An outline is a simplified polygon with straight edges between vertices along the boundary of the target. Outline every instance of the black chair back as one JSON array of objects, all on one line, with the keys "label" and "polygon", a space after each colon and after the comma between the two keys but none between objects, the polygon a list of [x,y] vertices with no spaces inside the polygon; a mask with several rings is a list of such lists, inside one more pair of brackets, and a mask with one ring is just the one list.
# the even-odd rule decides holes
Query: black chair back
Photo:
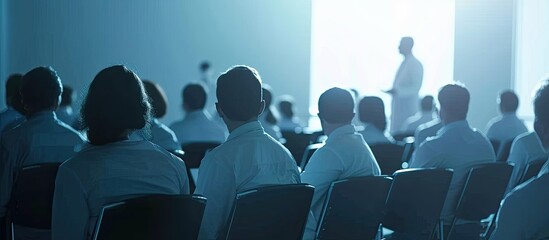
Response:
[{"label": "black chair back", "polygon": [[297,133],[294,131],[282,131],[281,133],[284,138],[286,141],[284,144],[285,146],[290,152],[294,158],[297,164],[297,166],[301,166],[301,161],[303,158],[304,151],[311,142],[311,138],[312,134],[304,133]]},{"label": "black chair back", "polygon": [[390,143],[388,144],[378,144],[370,146],[371,149],[381,170],[381,175],[391,175],[398,170],[402,168],[402,164],[403,154],[406,147],[399,145]]},{"label": "black chair back", "polygon": [[229,219],[226,239],[302,239],[314,191],[314,187],[306,184],[289,184],[287,185],[274,185],[261,187],[237,194],[233,211]]},{"label": "black chair back", "polygon": [[322,143],[316,143],[310,145],[306,148],[299,166],[300,166],[301,170],[304,171],[307,164],[310,159],[314,153],[314,152],[326,144]]},{"label": "black chair back", "polygon": [[495,155],[497,156],[499,152],[499,150],[501,143],[500,141],[494,139],[490,139],[490,142],[493,148]]},{"label": "black chair back", "polygon": [[[188,179],[189,183],[189,187],[190,193],[193,193],[196,187],[196,184],[192,176],[190,168],[185,163],[186,168],[186,172]],[[170,152],[182,160],[185,158],[185,152],[180,150],[179,150],[170,151]]]},{"label": "black chair back", "polygon": [[506,162],[509,156],[513,141],[514,140],[510,140],[503,143],[501,143],[499,150],[496,155],[497,157],[497,162]]},{"label": "black chair back", "polygon": [[328,197],[325,203],[320,219],[317,231],[317,239],[374,239],[379,229],[385,210],[385,204],[392,181],[391,177],[383,176],[366,176],[341,180],[332,183],[328,192]]},{"label": "black chair back", "polygon": [[188,168],[199,168],[201,160],[202,160],[207,152],[212,149],[220,145],[220,143],[214,142],[195,142],[197,143],[193,143],[182,145],[182,149],[185,153],[185,155],[183,159]]},{"label": "black chair back", "polygon": [[547,161],[546,157],[542,159],[539,159],[528,163],[521,178],[519,182],[519,184],[523,183],[534,177],[538,175],[543,166]]},{"label": "black chair back", "polygon": [[382,222],[383,226],[403,235],[422,236],[421,238],[427,239],[433,232],[438,222],[445,200],[453,174],[453,170],[449,169],[408,169],[396,171],[393,177],[393,182],[388,197],[386,207],[386,214]]},{"label": "black chair back", "polygon": [[395,134],[391,137],[397,141],[402,141],[406,138],[408,137],[412,137],[414,136],[414,132],[413,131],[411,132],[400,132],[396,134]]},{"label": "black chair back", "polygon": [[93,240],[128,239],[142,240],[149,239],[169,240],[184,239],[197,239],[206,203],[206,198],[194,195],[148,195],[105,206],[100,213],[93,236]]}]

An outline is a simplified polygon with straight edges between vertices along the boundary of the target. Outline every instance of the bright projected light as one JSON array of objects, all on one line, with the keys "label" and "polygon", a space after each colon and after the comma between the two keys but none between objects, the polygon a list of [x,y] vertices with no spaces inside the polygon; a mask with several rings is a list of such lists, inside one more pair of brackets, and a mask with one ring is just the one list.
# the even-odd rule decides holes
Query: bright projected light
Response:
[{"label": "bright projected light", "polygon": [[415,41],[414,54],[422,63],[424,67],[423,86],[419,95],[431,94],[435,96],[441,86],[453,80],[454,40],[454,17],[455,7],[454,0],[362,0],[314,0],[312,16],[311,86],[310,93],[311,101],[310,114],[316,115],[318,98],[323,91],[334,86],[353,88],[357,89],[361,95],[374,95],[382,97],[385,102],[387,114],[390,114],[390,97],[380,91],[391,88],[397,70],[403,58],[398,52],[398,46],[402,36],[412,36]]}]

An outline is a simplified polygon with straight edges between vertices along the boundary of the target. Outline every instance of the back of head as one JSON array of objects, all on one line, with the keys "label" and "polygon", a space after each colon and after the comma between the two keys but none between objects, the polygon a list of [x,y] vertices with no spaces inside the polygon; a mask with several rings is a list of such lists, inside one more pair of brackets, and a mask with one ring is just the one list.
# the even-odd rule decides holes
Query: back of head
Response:
[{"label": "back of head", "polygon": [[19,74],[13,74],[8,77],[8,78],[6,82],[6,103],[8,106],[12,106],[13,102],[13,98],[17,95],[19,95],[20,87],[21,87],[22,79],[23,75]]},{"label": "back of head", "polygon": [[536,92],[534,99],[534,104],[535,122],[544,126],[549,129],[549,79],[542,83]]},{"label": "back of head", "polygon": [[220,75],[217,81],[217,88],[216,93],[218,102],[218,106],[223,112],[225,117],[233,121],[248,121],[257,118],[261,111],[263,102],[262,91],[262,86],[261,79],[258,72],[253,68],[246,66],[236,66],[231,68],[224,73]]},{"label": "back of head", "polygon": [[519,105],[519,101],[518,97],[513,91],[509,90],[505,91],[503,91],[500,95],[498,100],[500,109],[502,113],[515,113],[517,110]]},{"label": "back of head", "polygon": [[211,66],[210,62],[206,61],[202,61],[199,66],[199,68],[201,72],[205,72],[209,70]]},{"label": "back of head", "polygon": [[451,121],[465,120],[467,116],[470,98],[469,92],[463,84],[459,83],[455,83],[453,84],[449,84],[441,88],[438,95],[438,99],[440,106],[440,113],[442,120],[446,122]]},{"label": "back of head", "polygon": [[68,106],[72,105],[73,99],[73,89],[70,87],[66,85],[63,85],[63,91],[62,93],[60,106]]},{"label": "back of head", "polygon": [[182,94],[183,102],[186,107],[189,111],[201,110],[204,109],[206,102],[207,98],[207,94],[205,89],[202,85],[198,84],[188,84],[183,90]]},{"label": "back of head", "polygon": [[421,106],[421,110],[425,112],[429,112],[433,111],[434,107],[434,100],[433,96],[428,95],[424,97],[423,97],[420,104]]},{"label": "back of head", "polygon": [[318,101],[319,117],[328,123],[335,124],[349,124],[352,120],[354,116],[354,99],[350,91],[340,88],[335,87],[328,90],[321,94]]},{"label": "back of head", "polygon": [[291,97],[289,96],[282,96],[278,103],[278,108],[283,117],[287,118],[291,118],[294,116],[293,101]]},{"label": "back of head", "polygon": [[23,104],[25,108],[31,114],[41,111],[50,110],[55,110],[58,106],[60,102],[60,98],[62,91],[62,86],[61,81],[54,69],[50,67],[38,67],[23,75],[20,91]]},{"label": "back of head", "polygon": [[266,115],[266,121],[270,123],[271,124],[276,125],[278,121],[276,117],[271,109],[272,100],[273,98],[271,89],[267,85],[263,85],[263,89],[262,87],[263,93],[263,99],[265,102],[265,107],[264,111]]},{"label": "back of head", "polygon": [[143,83],[145,90],[152,108],[152,113],[153,117],[157,118],[161,118],[162,117],[166,114],[167,110],[167,97],[164,91],[161,86],[157,84],[147,80],[144,80]]},{"label": "back of head", "polygon": [[407,37],[402,37],[400,42],[399,49],[400,53],[404,54],[408,54],[412,52],[411,51],[414,45],[414,40],[412,37],[406,36]]},{"label": "back of head", "polygon": [[362,122],[371,124],[381,131],[385,131],[387,126],[387,122],[383,100],[381,98],[373,96],[368,96],[363,98],[359,103],[358,112],[359,110],[359,120]]},{"label": "back of head", "polygon": [[82,107],[81,112],[84,128],[87,128],[88,136],[91,143],[96,145],[100,145],[125,139],[130,131],[143,128],[150,120],[150,106],[142,83],[136,74],[122,65],[116,65],[102,70],[96,75],[90,86]]}]

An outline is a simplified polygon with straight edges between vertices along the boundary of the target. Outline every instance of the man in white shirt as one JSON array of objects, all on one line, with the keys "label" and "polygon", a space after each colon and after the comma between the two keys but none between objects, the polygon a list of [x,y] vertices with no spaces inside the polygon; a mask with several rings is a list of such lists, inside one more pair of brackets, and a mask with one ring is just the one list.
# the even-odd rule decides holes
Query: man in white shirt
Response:
[{"label": "man in white shirt", "polygon": [[403,37],[400,42],[399,49],[399,53],[404,56],[404,60],[401,64],[397,72],[392,89],[386,92],[392,95],[392,104],[391,123],[390,128],[391,134],[395,134],[400,131],[405,120],[416,113],[418,109],[417,103],[419,99],[418,95],[422,85],[423,75],[423,66],[419,61],[412,53],[412,49],[414,45],[414,40],[410,37]]},{"label": "man in white shirt", "polygon": [[490,120],[487,126],[486,131],[487,137],[492,140],[496,140],[503,144],[508,141],[513,141],[513,139],[519,135],[528,131],[523,121],[517,117],[516,112],[518,108],[519,104],[519,100],[516,94],[512,91],[508,90],[501,93],[500,94],[497,100],[501,114],[501,116],[496,117]]},{"label": "man in white shirt", "polygon": [[20,101],[19,90],[21,84],[22,74],[13,74],[8,77],[5,85],[6,89],[5,96],[6,94],[6,102],[7,108],[0,113],[0,133],[2,133],[9,124],[17,121],[20,119],[24,119],[24,116],[19,113],[14,107],[16,101]]},{"label": "man in white shirt", "polygon": [[314,239],[316,230],[322,209],[326,199],[328,190],[332,182],[343,179],[353,177],[373,175],[380,175],[380,169],[372,152],[360,133],[355,130],[355,126],[351,123],[355,114],[354,100],[350,92],[340,88],[331,88],[321,95],[318,102],[319,116],[324,133],[328,136],[326,143],[323,147],[317,150],[312,156],[305,171],[301,174],[302,182],[315,186],[315,192],[311,206],[312,216],[309,216],[305,233],[305,239]]},{"label": "man in white shirt", "polygon": [[252,188],[267,184],[283,184],[300,183],[300,178],[298,168],[289,151],[282,145],[264,132],[258,119],[259,114],[263,111],[265,105],[262,96],[261,80],[257,71],[251,67],[243,66],[236,66],[219,76],[217,83],[217,111],[224,121],[230,133],[226,142],[209,152],[202,161],[200,168],[195,194],[203,195],[208,199],[198,239],[216,239],[225,233],[225,227],[237,193]]},{"label": "man in white shirt", "polygon": [[408,118],[404,123],[401,132],[404,133],[414,133],[418,127],[422,124],[432,121],[436,116],[434,110],[433,97],[429,95],[422,98],[420,102],[421,111],[417,113],[413,116]]},{"label": "man in white shirt", "polygon": [[207,98],[207,94],[205,88],[200,84],[189,84],[182,90],[183,110],[187,113],[184,119],[171,124],[170,127],[176,135],[179,142],[182,145],[199,142],[210,142],[221,143],[225,141],[226,137],[226,130],[219,123],[215,121],[205,109]]},{"label": "man in white shirt", "polygon": [[417,149],[427,138],[431,137],[436,136],[438,131],[442,128],[443,124],[439,118],[437,117],[431,121],[420,125],[417,128],[414,134],[414,147]]},{"label": "man in white shirt", "polygon": [[[470,96],[468,91],[463,85],[457,84],[450,84],[443,87],[439,92],[438,99],[441,107],[440,112],[440,118],[444,125],[438,133],[436,137],[427,139],[416,151],[413,156],[410,163],[410,168],[450,168],[454,170],[452,179],[444,206],[441,215],[444,225],[450,225],[453,219],[455,207],[465,182],[467,175],[471,168],[478,164],[495,162],[495,155],[492,147],[488,139],[480,132],[470,127],[466,119],[467,115]],[[478,239],[480,228],[479,223],[473,222],[464,222],[458,221],[455,228],[455,239]]]},{"label": "man in white shirt", "polygon": [[[20,92],[22,100],[28,115],[28,120],[20,125],[4,133],[0,141],[0,217],[5,217],[7,204],[10,199],[13,184],[17,178],[17,174],[22,167],[43,163],[61,163],[74,155],[83,142],[82,136],[69,126],[58,120],[54,112],[58,107],[62,90],[61,82],[56,72],[50,67],[39,67],[32,70],[23,76]],[[43,232],[26,229],[22,232],[16,233],[24,239],[46,235],[50,232]]]}]

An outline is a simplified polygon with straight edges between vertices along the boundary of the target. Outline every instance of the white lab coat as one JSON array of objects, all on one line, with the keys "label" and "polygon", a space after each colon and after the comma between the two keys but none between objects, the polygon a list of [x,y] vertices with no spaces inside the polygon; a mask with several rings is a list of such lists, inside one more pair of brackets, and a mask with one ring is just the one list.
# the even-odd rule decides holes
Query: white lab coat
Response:
[{"label": "white lab coat", "polygon": [[203,110],[198,110],[196,111],[188,112],[184,119],[176,122],[172,123],[169,128],[174,132],[178,140],[181,145],[198,142],[213,142],[220,143],[224,142],[228,133],[225,127],[222,127],[219,123],[212,119],[208,113]]},{"label": "white lab coat", "polygon": [[411,55],[405,57],[397,72],[392,88],[395,92],[392,97],[392,107],[390,131],[393,134],[398,133],[402,128],[404,121],[409,117],[415,114],[418,110],[418,105],[419,99],[418,95],[422,85],[423,77],[423,66],[415,56]]}]

